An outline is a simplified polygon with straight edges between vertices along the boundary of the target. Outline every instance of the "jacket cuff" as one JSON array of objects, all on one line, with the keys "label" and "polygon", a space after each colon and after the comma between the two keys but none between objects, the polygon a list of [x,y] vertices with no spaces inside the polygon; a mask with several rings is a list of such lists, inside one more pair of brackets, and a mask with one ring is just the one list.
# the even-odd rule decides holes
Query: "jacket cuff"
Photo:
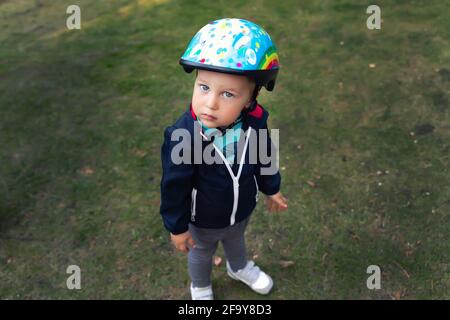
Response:
[{"label": "jacket cuff", "polygon": [[185,227],[181,228],[175,228],[177,229],[170,228],[166,225],[165,224],[166,229],[172,234],[174,235],[178,235],[184,233],[189,230],[189,228],[187,224]]},{"label": "jacket cuff", "polygon": [[268,196],[274,195],[275,194],[279,192],[280,192],[280,188],[279,187],[277,188],[269,189],[263,190],[265,191],[261,190],[263,193],[264,194]]}]

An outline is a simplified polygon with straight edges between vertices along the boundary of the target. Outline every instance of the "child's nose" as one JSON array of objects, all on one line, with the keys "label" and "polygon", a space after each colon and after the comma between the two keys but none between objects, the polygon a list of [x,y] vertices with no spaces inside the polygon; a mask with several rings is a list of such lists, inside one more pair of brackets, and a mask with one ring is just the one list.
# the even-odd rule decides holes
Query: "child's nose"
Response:
[{"label": "child's nose", "polygon": [[218,108],[218,98],[214,95],[216,94],[210,94],[206,104],[207,108],[212,109],[214,110]]}]

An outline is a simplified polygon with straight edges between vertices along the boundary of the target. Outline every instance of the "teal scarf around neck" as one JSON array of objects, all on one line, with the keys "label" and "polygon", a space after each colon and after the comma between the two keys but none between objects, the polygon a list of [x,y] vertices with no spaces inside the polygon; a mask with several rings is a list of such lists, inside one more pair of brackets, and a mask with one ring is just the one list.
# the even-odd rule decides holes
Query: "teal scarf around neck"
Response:
[{"label": "teal scarf around neck", "polygon": [[240,138],[242,125],[242,114],[233,123],[225,129],[215,128],[210,128],[206,126],[198,119],[197,121],[201,124],[204,134],[210,139],[214,136],[214,145],[221,151],[225,158],[230,164],[234,163],[235,156],[238,142]]}]

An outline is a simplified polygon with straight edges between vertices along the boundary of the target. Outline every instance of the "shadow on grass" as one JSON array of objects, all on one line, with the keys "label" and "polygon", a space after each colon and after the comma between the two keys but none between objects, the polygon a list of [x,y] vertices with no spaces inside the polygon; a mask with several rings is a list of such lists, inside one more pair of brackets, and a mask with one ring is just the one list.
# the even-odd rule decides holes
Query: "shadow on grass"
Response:
[{"label": "shadow on grass", "polygon": [[[114,140],[123,140],[123,130],[114,131],[122,126],[113,102],[122,98],[116,84],[110,81],[115,70],[123,66],[136,55],[143,54],[139,50],[149,48],[139,43],[130,45],[127,41],[127,28],[131,29],[130,35],[139,31],[138,27],[129,28],[132,17],[128,14],[140,9],[136,3],[118,8],[116,12],[108,13],[104,19],[100,18],[93,25],[83,21],[88,26],[80,30],[60,32],[48,38],[37,35],[33,41],[12,31],[10,38],[5,39],[5,43],[16,43],[16,47],[9,48],[5,56],[16,63],[5,68],[1,75],[1,123],[2,135],[0,142],[2,146],[0,186],[0,231],[3,237],[7,237],[7,232],[27,219],[32,219],[30,211],[39,211],[37,204],[47,201],[53,206],[60,205],[71,209],[78,207],[78,202],[89,199],[89,192],[95,191],[95,183],[86,185],[82,178],[96,175],[90,165],[106,162],[105,157],[118,150],[114,145]],[[37,16],[36,11],[45,12],[47,5],[40,3],[36,8],[25,10],[21,15]],[[152,29],[150,24],[148,32],[150,38],[156,38],[158,30]],[[152,16],[154,10],[165,9],[156,7],[145,10],[147,15]],[[55,191],[66,193],[63,198],[56,199]],[[53,212],[38,212],[39,216],[51,216]],[[52,217],[62,223],[61,217]],[[61,28],[66,21],[61,19]],[[58,10],[66,10],[62,5]],[[118,12],[127,13],[122,16]]]}]

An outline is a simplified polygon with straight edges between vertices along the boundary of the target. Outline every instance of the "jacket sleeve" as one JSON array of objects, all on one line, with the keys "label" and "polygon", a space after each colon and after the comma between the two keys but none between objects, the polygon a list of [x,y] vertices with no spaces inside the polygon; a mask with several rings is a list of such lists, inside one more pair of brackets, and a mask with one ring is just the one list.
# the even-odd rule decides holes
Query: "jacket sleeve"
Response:
[{"label": "jacket sleeve", "polygon": [[[269,175],[261,173],[261,169],[270,167],[276,165],[270,162],[264,165],[258,155],[258,164],[256,172],[256,177],[258,185],[260,191],[267,195],[274,195],[280,191],[281,177],[277,166],[274,173]],[[265,147],[266,145],[268,150],[262,150],[267,152],[264,153],[271,159],[273,153],[273,158],[277,159],[276,158],[278,150],[277,150],[270,137],[267,125],[266,121],[261,128],[267,130]],[[258,140],[264,138],[261,136],[259,136]],[[258,142],[258,148],[261,146]]]},{"label": "jacket sleeve", "polygon": [[194,164],[184,164],[186,163],[177,164],[173,163],[171,156],[172,149],[180,142],[176,141],[171,141],[171,136],[175,126],[167,127],[164,133],[164,142],[161,149],[161,156],[163,172],[161,182],[161,200],[160,213],[162,216],[165,228],[173,234],[180,234],[187,231],[189,222],[191,201],[191,194],[193,186]]}]

